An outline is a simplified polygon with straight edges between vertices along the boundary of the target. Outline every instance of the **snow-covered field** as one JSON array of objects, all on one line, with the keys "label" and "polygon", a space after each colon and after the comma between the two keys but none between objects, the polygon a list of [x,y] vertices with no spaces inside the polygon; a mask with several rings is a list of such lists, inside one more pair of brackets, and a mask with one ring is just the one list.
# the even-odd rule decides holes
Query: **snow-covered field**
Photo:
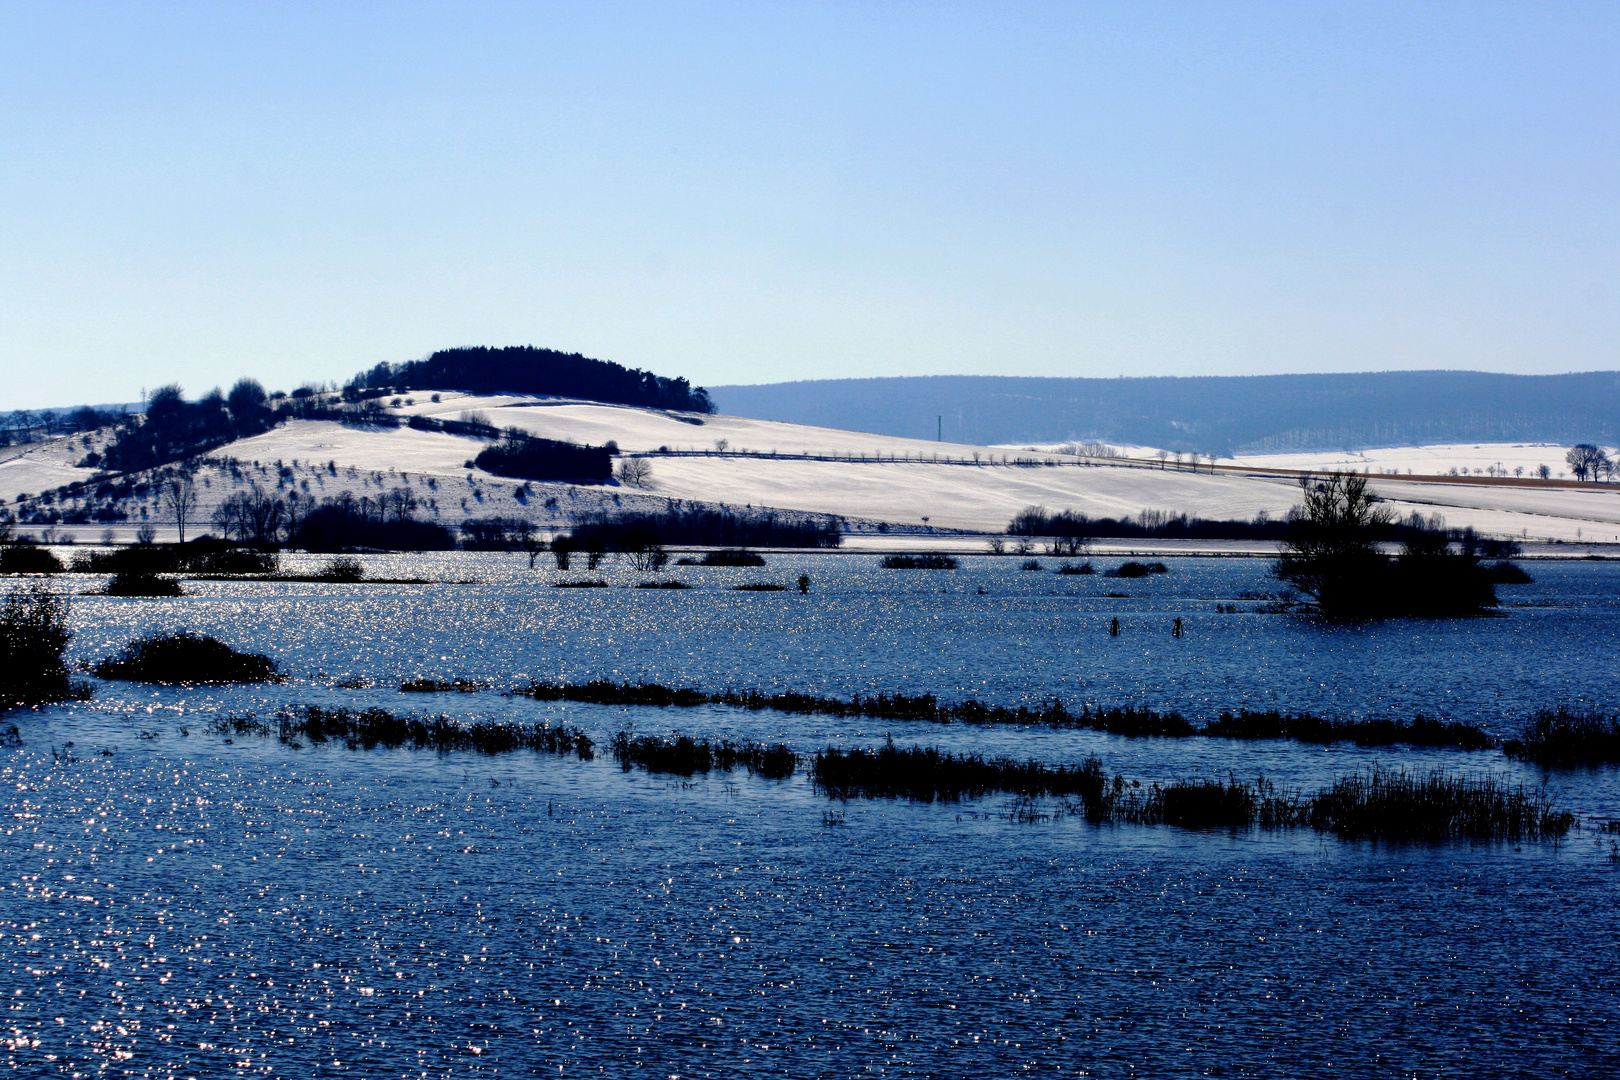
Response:
[{"label": "snow-covered field", "polygon": [[1563,445],[1531,443],[1485,443],[1481,444],[1449,444],[1364,450],[1360,451],[1237,456],[1230,463],[1261,468],[1299,469],[1321,471],[1345,470],[1424,475],[1449,475],[1452,468],[1473,475],[1515,475],[1515,470],[1523,469],[1523,475],[1533,476],[1541,465],[1546,465],[1554,478],[1569,478],[1565,455],[1569,448]]},{"label": "snow-covered field", "polygon": [[[566,527],[576,512],[681,500],[828,513],[904,529],[1002,531],[1011,517],[1029,505],[1115,518],[1155,509],[1207,518],[1283,517],[1299,498],[1293,480],[1260,474],[1266,469],[1350,467],[1434,473],[1439,462],[1464,461],[1456,447],[1410,448],[1361,456],[1277,455],[1245,460],[1258,475],[1144,466],[1028,450],[947,444],[728,416],[704,416],[554,399],[442,393],[436,403],[423,393],[393,412],[457,419],[465,413],[544,437],[596,444],[615,442],[624,453],[648,454],[652,478],[642,487],[530,484],[534,494],[519,499],[519,482],[465,467],[486,443],[481,439],[412,429],[349,426],[329,421],[294,421],[216,452],[251,464],[242,480],[220,470],[208,470],[201,516],[240,483],[287,484],[316,496],[372,494],[407,485],[436,519],[452,525],[469,515],[520,515],[548,528]],[[1421,482],[1374,476],[1374,485],[1399,513],[1442,514],[1449,525],[1524,538],[1620,542],[1620,488],[1603,485],[1585,487],[1489,486]],[[0,461],[0,496],[7,500],[94,475],[73,465],[85,453],[81,440],[59,440]],[[1481,446],[1472,460],[1506,468],[1561,463],[1563,447]],[[277,478],[275,462],[294,467],[291,478]]]}]

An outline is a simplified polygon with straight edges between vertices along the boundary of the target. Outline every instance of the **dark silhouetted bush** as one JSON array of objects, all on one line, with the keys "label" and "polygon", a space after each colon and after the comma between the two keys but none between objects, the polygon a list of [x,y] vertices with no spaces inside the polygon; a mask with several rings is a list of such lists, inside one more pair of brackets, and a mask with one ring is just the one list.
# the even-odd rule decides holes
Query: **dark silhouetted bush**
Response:
[{"label": "dark silhouetted bush", "polygon": [[150,574],[125,572],[117,574],[110,580],[105,589],[105,595],[120,597],[170,597],[183,595],[184,591],[178,581]]},{"label": "dark silhouetted bush", "polygon": [[8,543],[0,546],[0,574],[56,574],[64,571],[65,567],[52,551],[30,543]]},{"label": "dark silhouetted bush", "polygon": [[958,560],[951,556],[937,553],[915,555],[897,554],[886,556],[881,560],[881,567],[888,569],[920,569],[931,570],[954,569],[958,568]]},{"label": "dark silhouetted bush", "polygon": [[70,604],[66,598],[38,585],[9,592],[0,606],[0,709],[83,696],[83,691],[71,683],[63,655],[75,633],[68,627]]},{"label": "dark silhouetted bush", "polygon": [[1145,564],[1134,561],[1128,561],[1119,567],[1105,571],[1104,576],[1116,578],[1139,578],[1154,574],[1168,573],[1168,568],[1162,563]]},{"label": "dark silhouetted bush", "polygon": [[760,554],[743,549],[723,549],[705,553],[700,564],[707,566],[746,567],[761,567],[767,565],[766,559]]},{"label": "dark silhouetted bush", "polygon": [[98,662],[93,671],[100,678],[169,684],[279,681],[277,666],[268,656],[239,652],[211,636],[182,632],[144,637],[130,642],[121,652]]}]

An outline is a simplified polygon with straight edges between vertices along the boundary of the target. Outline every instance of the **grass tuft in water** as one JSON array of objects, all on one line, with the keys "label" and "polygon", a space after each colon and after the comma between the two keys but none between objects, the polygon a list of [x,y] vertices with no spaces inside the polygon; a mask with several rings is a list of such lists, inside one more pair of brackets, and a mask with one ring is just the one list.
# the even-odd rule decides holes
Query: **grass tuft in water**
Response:
[{"label": "grass tuft in water", "polygon": [[640,589],[687,590],[693,587],[678,580],[671,579],[662,581],[650,581],[637,583],[634,587]]}]

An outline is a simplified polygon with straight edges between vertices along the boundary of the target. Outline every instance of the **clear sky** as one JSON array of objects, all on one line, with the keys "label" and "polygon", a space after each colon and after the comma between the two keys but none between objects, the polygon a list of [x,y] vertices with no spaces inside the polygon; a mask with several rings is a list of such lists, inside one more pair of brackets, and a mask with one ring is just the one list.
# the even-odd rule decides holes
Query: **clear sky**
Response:
[{"label": "clear sky", "polygon": [[1126,3],[703,3],[694,4],[0,3],[0,409],[135,399],[142,388],[177,380],[193,395],[246,374],[283,389],[462,344],[535,344],[580,352],[710,384],[893,374],[1228,374],[1450,367],[1535,373],[1620,367],[1620,4]]}]

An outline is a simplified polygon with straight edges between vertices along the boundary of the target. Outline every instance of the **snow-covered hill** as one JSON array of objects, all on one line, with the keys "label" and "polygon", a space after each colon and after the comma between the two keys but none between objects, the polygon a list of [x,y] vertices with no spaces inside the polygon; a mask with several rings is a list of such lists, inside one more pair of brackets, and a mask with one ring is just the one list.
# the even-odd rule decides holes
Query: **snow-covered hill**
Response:
[{"label": "snow-covered hill", "polygon": [[[621,508],[678,499],[837,514],[874,526],[1000,532],[1016,512],[1032,504],[1114,518],[1157,509],[1207,518],[1281,517],[1299,500],[1294,480],[1264,473],[1276,459],[1259,460],[1253,473],[1194,471],[1056,454],[925,441],[728,416],[708,416],[527,396],[480,397],[444,392],[436,402],[423,393],[388,411],[456,420],[465,414],[544,437],[596,444],[615,442],[623,453],[648,455],[652,477],[644,486],[540,484],[525,485],[466,467],[486,441],[442,432],[342,424],[331,421],[294,421],[220,449],[215,456],[245,463],[237,472],[217,467],[202,472],[203,522],[211,506],[245,483],[327,497],[342,491],[374,495],[398,486],[409,486],[428,515],[452,526],[466,516],[521,515],[547,528],[565,528],[580,510]],[[1449,524],[1523,538],[1620,542],[1620,487],[1475,486],[1374,477],[1397,513],[1441,513]],[[42,444],[0,463],[0,495],[7,500],[95,475],[72,464],[86,452],[81,439]],[[163,514],[150,495],[142,506],[154,520]],[[1557,461],[1552,448],[1520,448]],[[1488,454],[1511,470],[1519,459]],[[1294,466],[1323,467],[1313,460],[1289,460]],[[1361,467],[1374,466],[1382,459],[1357,458]]]}]

